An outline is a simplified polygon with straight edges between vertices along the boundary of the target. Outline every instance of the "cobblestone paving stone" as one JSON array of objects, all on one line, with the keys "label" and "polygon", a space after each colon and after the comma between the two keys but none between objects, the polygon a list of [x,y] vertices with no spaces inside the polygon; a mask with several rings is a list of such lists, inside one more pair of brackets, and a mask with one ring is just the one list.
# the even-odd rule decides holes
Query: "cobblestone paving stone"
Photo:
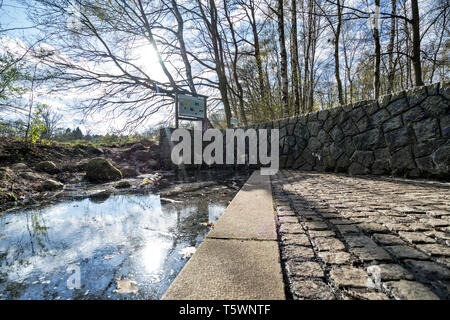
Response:
[{"label": "cobblestone paving stone", "polygon": [[343,174],[307,172],[292,170],[282,170],[272,177],[272,186],[276,213],[282,264],[291,298],[296,299],[354,299],[373,300],[396,299],[450,299],[450,183],[422,179],[416,180],[388,177],[351,176]]}]

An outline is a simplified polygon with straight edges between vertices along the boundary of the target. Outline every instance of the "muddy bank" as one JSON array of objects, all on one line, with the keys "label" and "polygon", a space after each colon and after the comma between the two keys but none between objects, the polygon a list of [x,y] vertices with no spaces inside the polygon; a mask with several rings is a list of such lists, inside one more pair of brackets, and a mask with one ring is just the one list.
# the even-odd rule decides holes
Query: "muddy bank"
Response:
[{"label": "muddy bank", "polygon": [[[157,188],[165,173],[160,170],[158,146],[149,140],[120,146],[106,146],[78,145],[72,146],[60,144],[30,144],[13,139],[3,139],[0,143],[0,211],[19,205],[30,205],[59,198],[95,197],[98,193],[103,192],[103,196],[109,193],[144,192]],[[94,159],[102,159],[111,168],[106,168],[104,163],[90,168],[92,176],[100,172],[108,173],[113,167],[116,172],[114,177],[105,176],[100,179],[89,179],[89,169],[88,164]]]}]

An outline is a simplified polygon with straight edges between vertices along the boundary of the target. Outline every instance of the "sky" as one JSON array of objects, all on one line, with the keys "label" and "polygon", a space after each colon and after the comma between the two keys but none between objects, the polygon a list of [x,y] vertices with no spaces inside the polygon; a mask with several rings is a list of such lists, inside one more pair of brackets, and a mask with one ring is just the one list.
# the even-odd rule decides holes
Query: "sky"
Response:
[{"label": "sky", "polygon": [[[35,101],[38,103],[44,103],[50,106],[59,113],[63,115],[60,127],[75,129],[77,126],[85,133],[89,131],[96,134],[105,134],[114,130],[122,127],[127,119],[119,118],[112,121],[105,121],[106,115],[100,112],[86,118],[83,114],[74,112],[70,107],[76,102],[77,94],[68,92],[63,95],[49,95],[41,91],[35,91]],[[7,31],[4,35],[0,37],[0,45],[12,48],[17,48],[25,45],[23,39],[32,38],[35,33],[32,22],[27,19],[26,8],[19,1],[9,0],[4,0],[3,5],[0,9],[0,22],[3,29],[23,28],[23,29]],[[154,79],[164,81],[166,80],[163,72],[158,62],[155,51],[150,46],[146,45],[136,54],[140,56],[139,62],[144,70]],[[164,111],[154,116],[136,131],[145,131],[146,129],[154,127],[167,119],[170,114],[170,111]],[[28,101],[27,94],[23,100]]]}]

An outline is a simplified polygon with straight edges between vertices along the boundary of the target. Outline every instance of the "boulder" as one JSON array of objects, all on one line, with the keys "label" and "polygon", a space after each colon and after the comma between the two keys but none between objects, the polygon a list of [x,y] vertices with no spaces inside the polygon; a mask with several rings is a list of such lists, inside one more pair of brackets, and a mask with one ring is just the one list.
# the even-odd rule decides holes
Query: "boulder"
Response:
[{"label": "boulder", "polygon": [[135,158],[140,161],[147,161],[153,158],[153,153],[145,150],[139,150],[134,153]]},{"label": "boulder", "polygon": [[41,178],[41,176],[36,173],[29,171],[24,171],[26,172],[22,172],[18,175],[23,179],[32,181],[37,180]]},{"label": "boulder", "polygon": [[16,163],[12,165],[11,168],[15,170],[24,170],[28,169],[28,166],[26,164],[22,163]]},{"label": "boulder", "polygon": [[138,173],[136,169],[137,168],[131,167],[126,167],[122,169],[121,168],[122,176],[125,178],[130,178],[135,177],[139,174]]},{"label": "boulder", "polygon": [[59,170],[58,169],[54,162],[50,161],[42,161],[37,164],[35,168],[38,172],[39,171],[45,172],[51,174],[55,173]]},{"label": "boulder", "polygon": [[86,171],[87,169],[88,160],[82,160],[78,162],[75,165],[75,170],[79,172]]},{"label": "boulder", "polygon": [[146,147],[141,143],[137,143],[133,145],[130,149],[131,152],[134,152],[140,150],[146,150]]},{"label": "boulder", "polygon": [[58,190],[63,188],[65,186],[61,183],[50,179],[43,181],[40,185],[40,191],[53,191]]},{"label": "boulder", "polygon": [[114,188],[119,189],[127,188],[131,187],[131,183],[130,182],[126,180],[122,180],[122,181],[117,182],[119,183],[114,184]]},{"label": "boulder", "polygon": [[101,182],[119,180],[122,178],[122,173],[107,160],[103,158],[94,158],[87,163],[86,170],[86,179],[91,182]]},{"label": "boulder", "polygon": [[93,154],[98,155],[105,153],[101,149],[91,145],[89,145],[86,147],[86,151]]},{"label": "boulder", "polygon": [[112,191],[108,190],[99,190],[89,195],[89,198],[92,202],[97,203],[101,203],[105,201],[112,195]]}]

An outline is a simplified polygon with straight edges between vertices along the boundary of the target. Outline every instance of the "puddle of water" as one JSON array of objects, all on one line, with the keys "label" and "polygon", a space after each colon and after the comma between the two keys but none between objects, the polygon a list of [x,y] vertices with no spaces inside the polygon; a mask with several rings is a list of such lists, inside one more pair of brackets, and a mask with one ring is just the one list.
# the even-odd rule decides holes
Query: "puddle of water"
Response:
[{"label": "puddle of water", "polygon": [[[25,209],[0,216],[0,299],[159,299],[187,261],[182,256],[181,249],[189,247],[198,247],[209,230],[200,224],[207,221],[216,222],[236,192],[222,193],[223,186],[211,187],[209,193],[176,203],[161,204],[159,195],[121,195],[113,196],[103,202],[94,202],[88,199],[60,203],[37,209]],[[123,294],[115,292],[117,288],[116,279],[122,277],[126,280],[134,280],[139,290],[134,294]]]}]

